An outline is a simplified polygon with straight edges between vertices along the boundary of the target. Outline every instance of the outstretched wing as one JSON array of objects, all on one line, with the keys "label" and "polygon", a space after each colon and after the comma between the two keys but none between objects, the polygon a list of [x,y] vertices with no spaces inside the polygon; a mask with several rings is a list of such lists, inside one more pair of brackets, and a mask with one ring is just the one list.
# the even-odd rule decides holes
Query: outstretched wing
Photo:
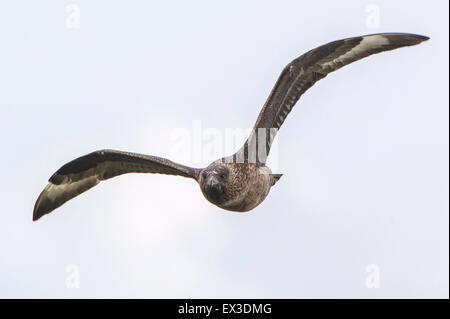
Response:
[{"label": "outstretched wing", "polygon": [[328,43],[310,51],[289,63],[283,70],[278,79],[258,117],[250,136],[242,148],[236,154],[246,162],[252,159],[259,163],[265,163],[273,139],[286,118],[302,94],[317,82],[328,74],[348,64],[373,54],[402,47],[416,45],[430,38],[424,36],[401,33],[385,33],[349,38]]},{"label": "outstretched wing", "polygon": [[49,183],[41,193],[36,202],[33,213],[33,220],[35,221],[44,215],[49,213],[69,200],[95,186],[101,181],[120,175],[128,173],[154,173],[183,176],[196,179],[200,169],[191,168],[175,163],[163,158],[112,150],[102,150],[96,151],[76,159],[64,165],[49,179]]}]

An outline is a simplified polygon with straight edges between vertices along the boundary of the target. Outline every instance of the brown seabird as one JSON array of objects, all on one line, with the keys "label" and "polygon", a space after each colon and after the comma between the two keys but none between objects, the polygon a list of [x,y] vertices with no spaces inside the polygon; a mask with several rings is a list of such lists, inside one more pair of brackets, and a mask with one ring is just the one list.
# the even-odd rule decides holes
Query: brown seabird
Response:
[{"label": "brown seabird", "polygon": [[335,41],[309,51],[291,62],[284,68],[261,111],[249,137],[242,147],[234,155],[216,160],[205,168],[193,168],[178,164],[163,158],[112,150],[104,150],[96,151],[78,158],[62,166],[49,180],[48,184],[38,197],[33,212],[33,221],[52,211],[66,202],[96,185],[101,181],[126,173],[153,173],[182,176],[196,180],[203,194],[207,200],[219,207],[229,211],[246,212],[258,206],[267,196],[271,188],[280,178],[281,174],[272,174],[270,169],[265,164],[273,140],[278,130],[302,94],[326,75],[348,64],[373,54],[402,47],[416,45],[430,38],[425,36],[402,33],[382,33],[349,38]]}]

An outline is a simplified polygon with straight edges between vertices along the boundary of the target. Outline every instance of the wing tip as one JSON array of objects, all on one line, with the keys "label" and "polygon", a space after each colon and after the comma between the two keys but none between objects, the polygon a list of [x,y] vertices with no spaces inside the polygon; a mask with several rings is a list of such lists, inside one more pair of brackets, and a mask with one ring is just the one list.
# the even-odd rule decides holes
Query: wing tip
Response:
[{"label": "wing tip", "polygon": [[40,208],[37,202],[33,211],[32,220],[34,222],[38,220],[44,215],[47,214],[43,212]]},{"label": "wing tip", "polygon": [[[426,41],[430,40],[430,37],[428,36],[418,34],[408,33],[402,33],[391,32],[387,33],[381,33],[369,34],[361,36],[362,39],[377,38],[382,38],[386,39],[393,45],[398,46],[396,47],[411,46],[416,45]],[[348,39],[353,39],[352,37]]]},{"label": "wing tip", "polygon": [[422,42],[427,41],[431,38],[429,37],[424,35],[414,34],[409,34],[411,43],[414,44],[418,44]]},{"label": "wing tip", "polygon": [[430,39],[430,37],[423,35],[408,33],[384,33],[386,34],[381,34],[379,35],[384,36],[389,39],[389,40],[394,42],[394,44],[398,44],[402,46],[410,46],[419,44]]},{"label": "wing tip", "polygon": [[39,195],[39,196],[36,202],[33,210],[32,221],[34,222],[38,220],[43,216],[49,213],[52,210],[48,210],[48,207],[43,203],[43,198],[45,190]]},{"label": "wing tip", "polygon": [[33,222],[37,221],[40,217],[44,216],[40,214],[35,211],[33,213],[32,220]]},{"label": "wing tip", "polygon": [[52,184],[51,181],[44,189],[40,194],[37,200],[36,201],[33,211],[32,220],[33,222],[38,220],[43,216],[50,213],[55,209],[61,205],[56,205],[53,201],[49,199],[48,195],[48,191]]}]

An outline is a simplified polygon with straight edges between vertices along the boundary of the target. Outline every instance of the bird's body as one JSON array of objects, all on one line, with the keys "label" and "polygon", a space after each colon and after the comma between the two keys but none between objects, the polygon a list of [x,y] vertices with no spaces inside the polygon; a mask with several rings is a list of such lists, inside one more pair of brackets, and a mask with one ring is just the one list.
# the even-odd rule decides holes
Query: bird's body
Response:
[{"label": "bird's body", "polygon": [[174,175],[191,178],[197,181],[203,194],[208,201],[223,209],[238,212],[246,212],[258,206],[267,196],[271,188],[280,178],[281,174],[273,174],[265,164],[274,138],[290,111],[303,93],[328,74],[346,65],[373,54],[406,46],[415,45],[429,39],[424,36],[401,33],[384,33],[350,38],[331,42],[308,52],[293,61],[284,68],[260,113],[249,137],[242,147],[232,156],[219,159],[202,169],[184,166],[159,157],[109,150],[96,151],[76,159],[64,165],[49,179],[49,183],[37,199],[33,213],[33,220],[37,220],[44,215],[49,213],[66,202],[96,185],[101,181],[126,173],[154,173]]},{"label": "bird's body", "polygon": [[[261,165],[254,163],[238,163],[231,161],[228,157],[214,162],[200,172],[198,181],[203,194],[207,200],[219,207],[230,211],[243,212],[249,211],[259,205],[267,196],[271,188],[279,177],[272,175],[270,168],[265,165]],[[221,184],[227,184],[226,188],[221,189]],[[211,182],[212,179],[216,179],[217,183]]]}]

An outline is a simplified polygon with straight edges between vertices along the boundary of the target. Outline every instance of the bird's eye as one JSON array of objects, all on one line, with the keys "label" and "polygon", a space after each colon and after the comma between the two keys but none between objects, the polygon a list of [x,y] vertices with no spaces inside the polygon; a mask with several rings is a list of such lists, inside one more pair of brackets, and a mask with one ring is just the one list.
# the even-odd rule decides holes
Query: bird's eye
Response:
[{"label": "bird's eye", "polygon": [[224,173],[223,173],[219,175],[221,179],[225,179],[225,177],[226,177]]},{"label": "bird's eye", "polygon": [[202,175],[203,178],[206,178],[207,176],[207,172],[203,172]]}]

